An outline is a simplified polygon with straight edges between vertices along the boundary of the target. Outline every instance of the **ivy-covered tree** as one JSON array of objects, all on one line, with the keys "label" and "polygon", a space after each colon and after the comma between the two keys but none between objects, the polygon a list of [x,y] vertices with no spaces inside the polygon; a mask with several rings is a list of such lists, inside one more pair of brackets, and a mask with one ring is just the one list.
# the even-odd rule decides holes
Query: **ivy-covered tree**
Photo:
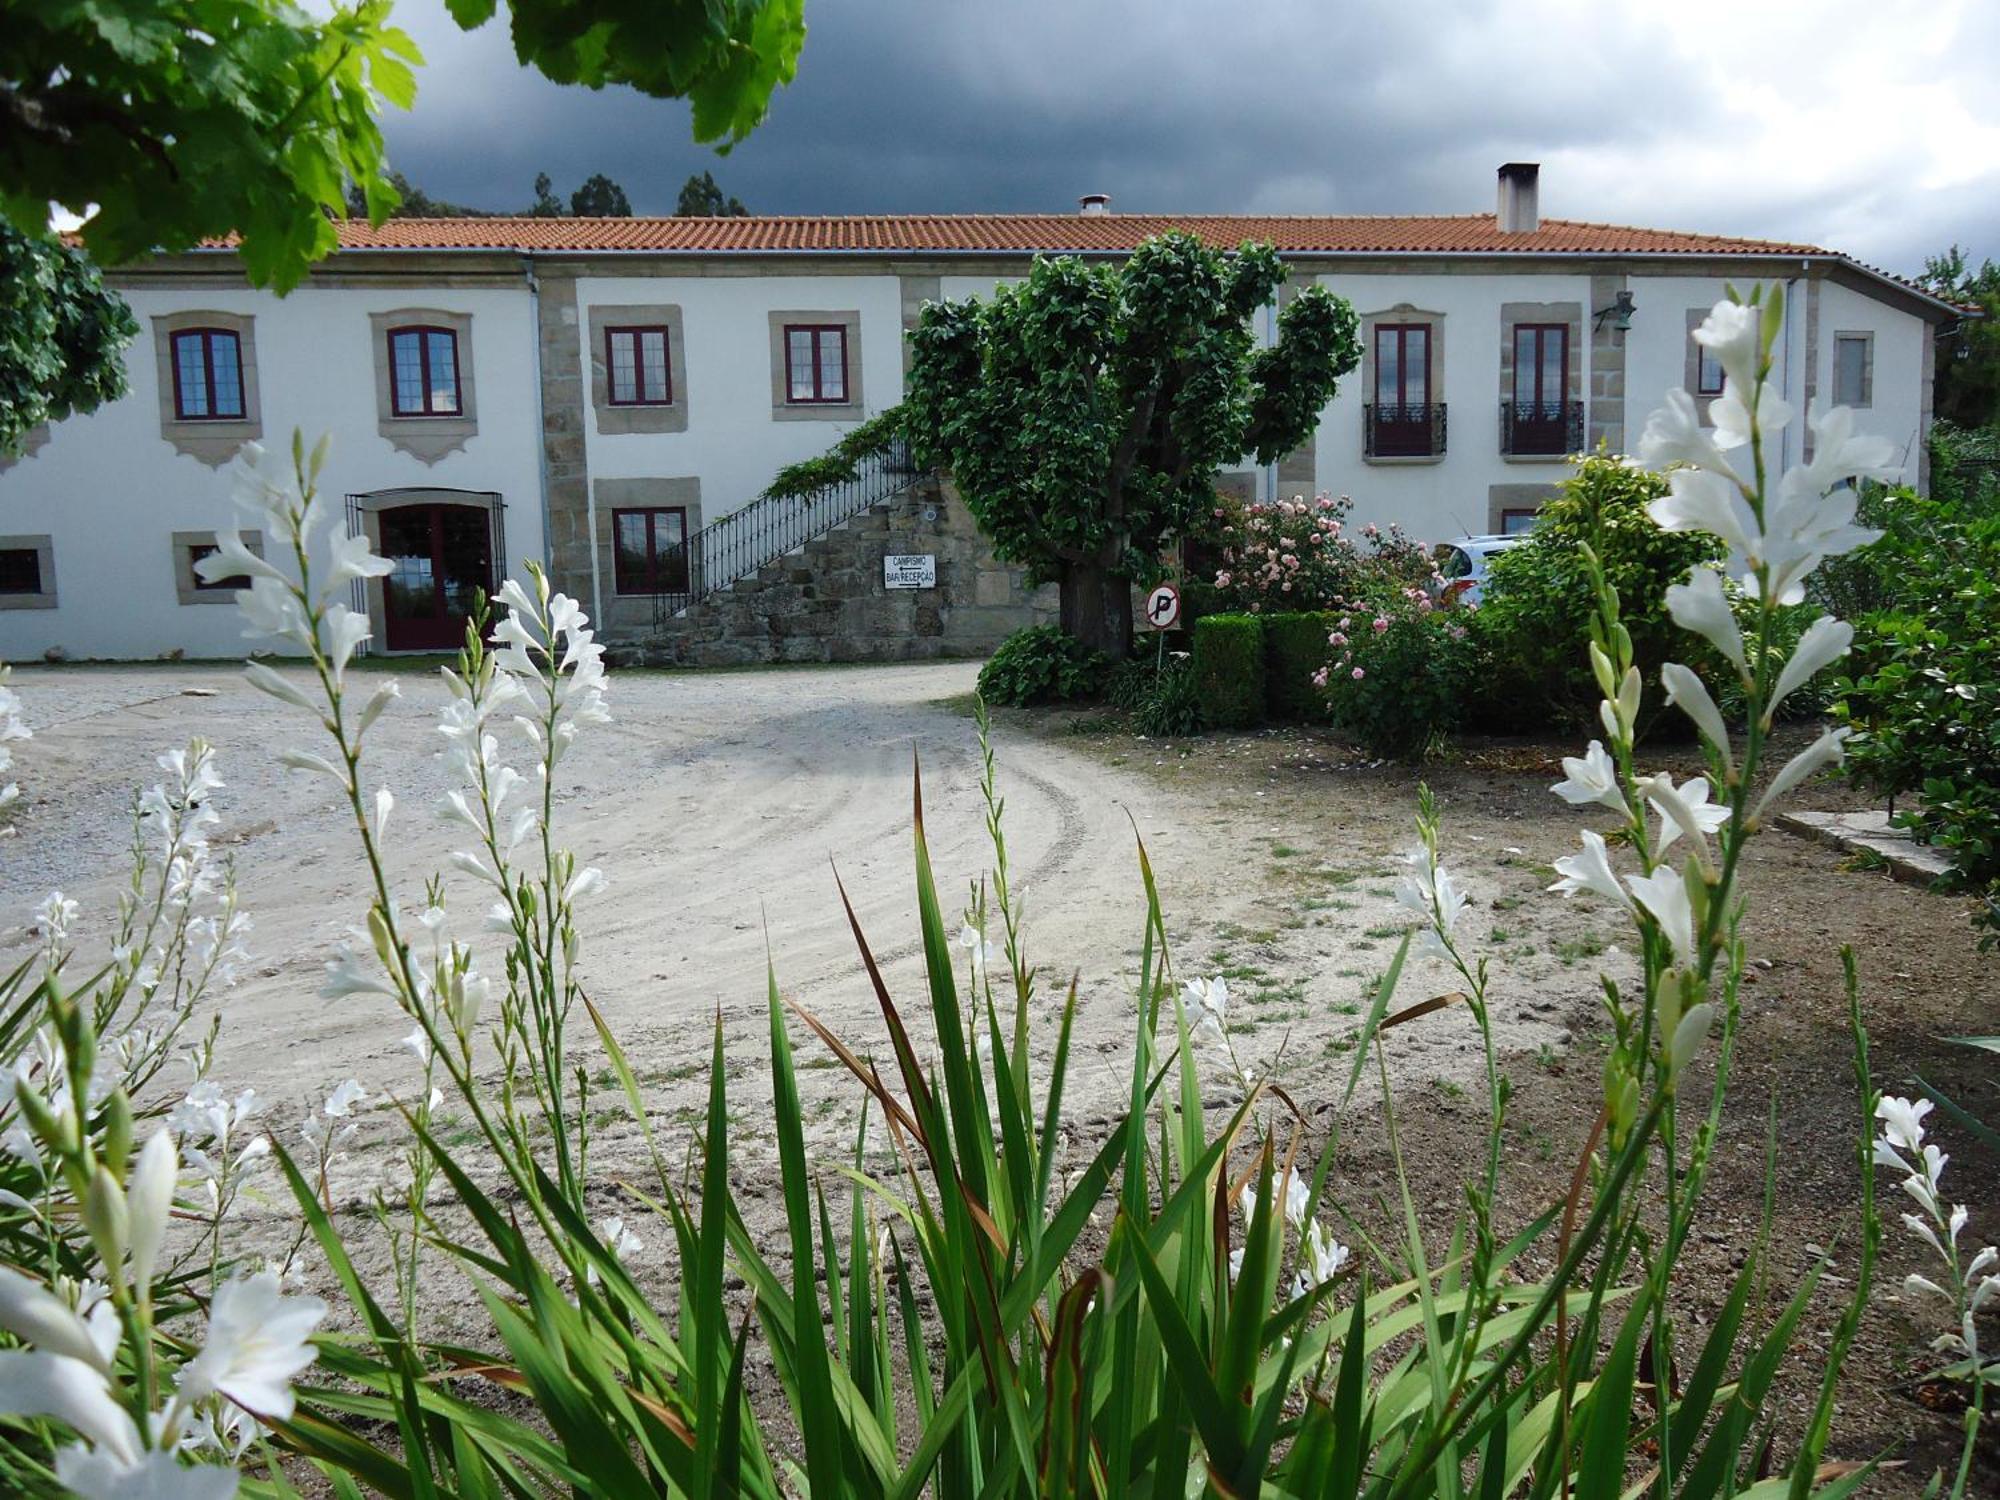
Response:
[{"label": "ivy-covered tree", "polygon": [[123,396],[127,377],[120,351],[138,330],[125,302],[104,287],[95,266],[82,253],[46,238],[26,235],[0,222],[0,457],[16,455],[31,429]]},{"label": "ivy-covered tree", "polygon": [[621,185],[600,172],[591,176],[571,195],[570,208],[573,215],[595,217],[632,217],[632,207]]},{"label": "ivy-covered tree", "polygon": [[690,175],[680,190],[674,214],[680,217],[748,217],[749,211],[740,199],[726,195],[708,170],[698,176]]},{"label": "ivy-covered tree", "polygon": [[1250,320],[1277,295],[1285,270],[1270,246],[1246,244],[1233,254],[1210,249],[1186,232],[1148,239],[1123,266],[1093,266],[1073,257],[1037,260],[1024,283],[1000,288],[988,299],[929,304],[914,333],[903,425],[920,459],[946,467],[1000,558],[1026,566],[1036,582],[1058,582],[1064,631],[1117,659],[1129,654],[1132,636],[1131,586],[1156,576],[1162,551],[1214,502],[1214,475],[1249,454],[1265,464],[1302,444],[1360,352],[1356,315],[1347,301],[1310,287],[1284,305],[1274,345],[1259,348]]}]

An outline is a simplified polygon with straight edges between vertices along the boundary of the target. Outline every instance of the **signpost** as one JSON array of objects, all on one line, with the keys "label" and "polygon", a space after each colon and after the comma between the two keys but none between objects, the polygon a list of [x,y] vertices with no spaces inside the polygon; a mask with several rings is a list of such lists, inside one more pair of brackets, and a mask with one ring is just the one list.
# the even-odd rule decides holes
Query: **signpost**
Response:
[{"label": "signpost", "polygon": [[885,555],[883,561],[883,587],[888,590],[930,589],[936,587],[936,559],[934,554]]}]

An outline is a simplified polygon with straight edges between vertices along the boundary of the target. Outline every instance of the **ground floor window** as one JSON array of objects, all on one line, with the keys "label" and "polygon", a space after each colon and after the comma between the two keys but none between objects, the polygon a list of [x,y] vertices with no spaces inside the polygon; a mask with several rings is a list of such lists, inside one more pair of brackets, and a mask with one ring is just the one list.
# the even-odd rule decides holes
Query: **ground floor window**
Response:
[{"label": "ground floor window", "polygon": [[615,591],[622,595],[680,594],[689,588],[687,513],[683,507],[619,509],[613,510],[614,570]]},{"label": "ground floor window", "polygon": [[246,590],[252,585],[248,575],[238,574],[217,577],[212,580],[205,578],[197,567],[201,562],[218,552],[218,547],[212,543],[195,543],[188,546],[188,560],[193,590],[200,592]]},{"label": "ground floor window", "polygon": [[44,592],[41,570],[41,550],[33,547],[21,548],[0,548],[0,594],[38,595]]},{"label": "ground floor window", "polygon": [[1532,531],[1536,523],[1538,511],[1531,508],[1512,508],[1501,511],[1499,532],[1504,535],[1521,535]]}]

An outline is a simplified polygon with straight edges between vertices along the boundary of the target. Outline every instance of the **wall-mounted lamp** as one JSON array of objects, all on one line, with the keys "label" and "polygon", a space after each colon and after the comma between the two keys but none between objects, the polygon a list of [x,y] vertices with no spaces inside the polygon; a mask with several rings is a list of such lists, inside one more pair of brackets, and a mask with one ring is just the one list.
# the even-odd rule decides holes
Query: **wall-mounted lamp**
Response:
[{"label": "wall-mounted lamp", "polygon": [[1608,319],[1614,331],[1621,333],[1629,331],[1635,307],[1633,292],[1628,289],[1622,289],[1616,293],[1613,304],[1594,312],[1595,330],[1602,331]]}]

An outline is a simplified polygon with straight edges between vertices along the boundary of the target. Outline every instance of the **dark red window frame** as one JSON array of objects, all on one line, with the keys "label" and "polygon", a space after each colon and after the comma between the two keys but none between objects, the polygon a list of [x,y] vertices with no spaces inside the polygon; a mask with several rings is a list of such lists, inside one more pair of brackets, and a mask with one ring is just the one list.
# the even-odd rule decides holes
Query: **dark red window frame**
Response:
[{"label": "dark red window frame", "polygon": [[[804,405],[844,405],[849,403],[851,386],[847,326],[843,324],[786,324],[783,329],[783,351],[785,359],[785,387],[787,404]],[[795,332],[811,335],[812,396],[799,396],[793,376],[792,343]],[[841,382],[839,394],[827,394],[823,378],[822,340],[828,334],[839,338]]]},{"label": "dark red window frame", "polygon": [[[606,388],[608,404],[615,406],[672,405],[671,334],[666,325],[622,325],[605,328]],[[617,393],[616,342],[622,337],[631,339],[634,379],[633,396],[622,400]],[[643,354],[643,335],[656,334],[660,337],[660,361],[657,373],[657,389],[652,388]]]},{"label": "dark red window frame", "polygon": [[1696,342],[1696,380],[1695,395],[1702,397],[1718,397],[1724,392],[1725,375],[1719,360],[1706,345]]},{"label": "dark red window frame", "polygon": [[[1521,323],[1514,326],[1514,359],[1513,388],[1515,403],[1523,405],[1521,347],[1523,334],[1533,335],[1528,344],[1533,351],[1531,393],[1524,401],[1540,407],[1556,406],[1566,402],[1569,346],[1569,328],[1562,323]],[[1546,343],[1552,336],[1559,350],[1557,388],[1552,391],[1545,388],[1546,359],[1542,358]]]},{"label": "dark red window frame", "polygon": [[[1430,405],[1433,342],[1431,325],[1427,323],[1377,325],[1375,347],[1376,367],[1374,393],[1377,406],[1389,405],[1405,407]],[[1396,344],[1396,393],[1393,402],[1385,397],[1381,383],[1382,349],[1388,341]],[[1413,399],[1409,391],[1409,348],[1412,343],[1421,343],[1424,353],[1422,391]]]},{"label": "dark red window frame", "polygon": [[[170,364],[172,375],[175,419],[179,421],[244,420],[247,408],[240,335],[233,330],[207,327],[176,330],[170,336]],[[181,352],[184,342],[198,341],[201,351],[202,382],[208,411],[189,411],[187,393],[184,388]],[[226,338],[233,352],[235,373],[235,409],[226,411],[219,409],[215,376],[215,342]]]},{"label": "dark red window frame", "polygon": [[[645,595],[682,593],[689,587],[686,546],[689,533],[687,507],[661,506],[615,508],[612,512],[612,543],[614,571],[614,591],[619,595]],[[622,517],[641,516],[645,518],[646,548],[645,575],[634,579],[627,569],[619,540]],[[680,517],[680,563],[671,576],[663,577],[663,561],[657,533],[657,518],[669,513]]]},{"label": "dark red window frame", "polygon": [[[398,417],[457,417],[463,415],[462,378],[457,333],[453,328],[430,325],[407,325],[389,329],[386,336],[392,415]],[[418,338],[419,372],[421,380],[420,405],[410,408],[403,404],[404,389],[398,378],[396,355],[397,339],[414,335]],[[451,350],[452,406],[449,411],[433,410],[432,405],[433,393],[431,343],[433,339],[449,340]]]}]

